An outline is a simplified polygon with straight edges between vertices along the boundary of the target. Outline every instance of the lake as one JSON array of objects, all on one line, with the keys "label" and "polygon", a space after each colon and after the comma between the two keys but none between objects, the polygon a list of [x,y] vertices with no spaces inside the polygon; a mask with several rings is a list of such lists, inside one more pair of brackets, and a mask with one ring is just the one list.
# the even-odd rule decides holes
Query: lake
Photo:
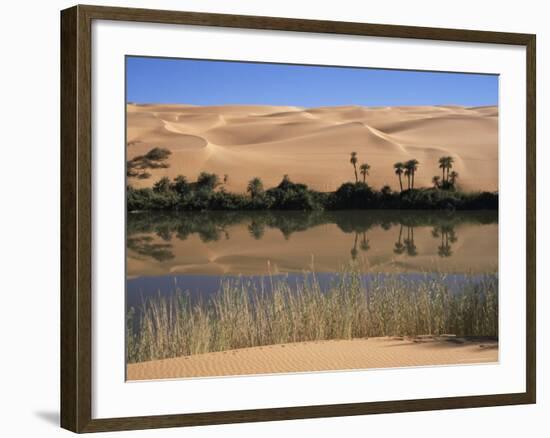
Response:
[{"label": "lake", "polygon": [[473,275],[498,272],[498,211],[443,212],[394,210],[388,211],[363,211],[327,212],[207,212],[129,213],[127,225],[127,291],[129,304],[135,304],[138,299],[177,288],[196,294],[209,294],[218,289],[221,279],[244,276],[256,279],[267,276],[288,276],[292,283],[303,277],[305,272],[315,272],[324,285],[353,260],[365,276],[382,273],[413,276],[419,273],[445,273],[456,282],[463,274]]}]

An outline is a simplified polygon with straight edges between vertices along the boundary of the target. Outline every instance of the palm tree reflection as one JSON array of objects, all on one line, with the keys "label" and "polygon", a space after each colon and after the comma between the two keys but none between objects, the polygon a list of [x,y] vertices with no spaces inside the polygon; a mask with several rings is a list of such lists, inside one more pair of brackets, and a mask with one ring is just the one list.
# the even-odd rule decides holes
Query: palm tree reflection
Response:
[{"label": "palm tree reflection", "polygon": [[[481,224],[498,223],[496,214],[487,217],[487,213],[446,215],[429,212],[425,213],[392,211],[386,212],[329,212],[228,212],[186,213],[171,214],[161,213],[136,214],[128,217],[127,248],[139,255],[159,261],[169,260],[174,257],[172,246],[175,240],[185,240],[195,234],[204,244],[233,238],[233,231],[242,226],[252,238],[258,241],[264,239],[268,230],[279,230],[287,241],[292,235],[325,225],[334,225],[342,232],[342,236],[350,235],[353,240],[350,251],[352,259],[356,259],[361,251],[365,252],[370,250],[372,245],[380,244],[397,255],[417,256],[419,251],[415,241],[415,229],[419,229],[423,238],[430,229],[433,237],[438,239],[437,254],[441,257],[447,258],[453,255],[453,245],[458,239],[454,228],[463,223],[476,225]],[[381,230],[392,234],[398,230],[397,240],[392,244]],[[373,241],[368,238],[367,234],[377,231],[369,237],[375,236]]]},{"label": "palm tree reflection", "polygon": [[440,244],[438,247],[438,255],[441,257],[450,257],[452,254],[452,247],[451,243],[455,243],[457,241],[457,237],[453,226],[449,224],[442,224],[437,226],[432,229],[432,236],[435,238],[441,238]]},{"label": "palm tree reflection", "polygon": [[394,253],[400,255],[401,253],[402,255],[405,250],[405,245],[403,245],[402,240],[403,226],[401,223],[400,227],[398,239],[394,246]]},{"label": "palm tree reflection", "polygon": [[368,251],[370,248],[370,244],[365,231],[362,234],[362,239],[360,245],[360,249],[364,252]]},{"label": "palm tree reflection", "polygon": [[[364,252],[368,251],[370,249],[370,245],[369,240],[367,236],[366,231],[359,233],[360,232],[355,232],[354,240],[354,244],[350,252],[352,260],[356,260],[358,254],[358,250],[357,248],[359,243],[359,249]],[[360,233],[361,234],[361,243],[358,242]]]},{"label": "palm tree reflection", "polygon": [[[401,224],[399,232],[398,239],[394,246],[393,253],[400,255],[405,253],[409,256],[415,256],[418,254],[416,246],[414,240],[414,227],[412,226],[406,225]],[[405,225],[407,227],[406,234],[407,234],[405,239],[403,239],[403,229]]]},{"label": "palm tree reflection", "polygon": [[415,246],[414,239],[414,227],[410,226],[407,226],[407,237],[404,241],[406,252],[408,256],[415,256],[418,254],[416,244]]}]

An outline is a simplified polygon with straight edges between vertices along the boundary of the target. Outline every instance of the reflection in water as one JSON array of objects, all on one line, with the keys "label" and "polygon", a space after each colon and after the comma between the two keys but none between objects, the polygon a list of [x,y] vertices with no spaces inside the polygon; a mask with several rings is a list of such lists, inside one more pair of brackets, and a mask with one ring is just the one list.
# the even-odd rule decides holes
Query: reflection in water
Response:
[{"label": "reflection in water", "polygon": [[408,225],[407,230],[407,237],[404,241],[404,243],[407,255],[411,256],[415,256],[418,254],[416,244],[415,246],[414,237],[414,227]]},{"label": "reflection in water", "polygon": [[458,239],[455,231],[453,226],[448,224],[443,224],[433,228],[432,235],[436,238],[441,237],[441,243],[438,248],[438,255],[441,257],[450,257],[452,254],[451,243],[455,243]]},{"label": "reflection in water", "polygon": [[406,238],[403,239],[403,230],[404,226],[401,224],[399,227],[399,233],[398,238],[394,246],[393,252],[396,254],[401,254],[405,253],[409,256],[413,257],[418,254],[416,246],[414,240],[414,226],[406,226]]},{"label": "reflection in water", "polygon": [[168,243],[164,243],[160,244],[156,243],[152,243],[153,237],[148,235],[142,236],[127,236],[127,247],[128,249],[144,256],[153,258],[155,260],[160,262],[173,259],[174,255],[171,251],[172,245]]},{"label": "reflection in water", "polygon": [[366,232],[362,232],[362,233],[355,232],[354,244],[351,250],[351,256],[352,260],[356,260],[357,258],[358,252],[357,248],[358,244],[359,236],[361,233],[361,240],[359,244],[359,249],[364,252],[368,251],[370,249],[369,240],[368,241]]},{"label": "reflection in water", "polygon": [[127,279],[126,283],[127,359],[132,362],[262,345],[323,339],[348,339],[356,337],[453,333],[462,336],[495,336],[498,332],[498,214],[494,212],[415,212],[392,211],[301,212],[205,212],[137,213],[127,215]]},{"label": "reflection in water", "polygon": [[265,232],[265,225],[255,220],[252,220],[250,224],[248,225],[248,229],[250,234],[254,239],[259,240],[262,238]]},{"label": "reflection in water", "polygon": [[403,227],[401,224],[399,227],[399,236],[397,241],[395,244],[394,249],[394,253],[397,254],[403,254],[403,253],[405,250],[405,246],[402,242]]},{"label": "reflection in water", "polygon": [[[345,262],[341,248],[348,241],[348,256],[353,260],[368,257],[381,263],[391,258],[394,263],[389,271],[433,270],[428,265],[419,270],[408,266],[406,261],[422,256],[431,256],[441,259],[441,264],[446,259],[462,260],[460,272],[475,268],[478,262],[470,259],[468,252],[475,253],[490,267],[487,271],[496,270],[498,248],[497,243],[498,213],[491,211],[463,212],[421,212],[392,210],[387,211],[301,212],[206,212],[136,213],[128,215],[127,232],[127,246],[131,277],[146,275],[164,275],[172,272],[202,274],[245,274],[256,273],[250,265],[259,259],[274,260],[288,272],[311,269],[311,261],[304,261],[305,255],[324,262],[323,271],[337,271],[339,266]],[[149,272],[150,263],[159,263],[153,272]],[[420,243],[415,240],[415,231],[421,233]],[[401,268],[396,264],[395,260],[401,260]],[[487,247],[480,252],[476,246]],[[485,227],[486,232],[478,232]]]}]

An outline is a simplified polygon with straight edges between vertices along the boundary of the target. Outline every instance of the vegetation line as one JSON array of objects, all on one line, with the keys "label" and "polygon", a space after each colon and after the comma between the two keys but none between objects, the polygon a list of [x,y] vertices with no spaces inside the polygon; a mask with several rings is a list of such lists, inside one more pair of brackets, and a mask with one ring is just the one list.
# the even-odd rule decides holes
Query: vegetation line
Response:
[{"label": "vegetation line", "polygon": [[[394,164],[395,173],[398,177],[401,190],[395,193],[387,184],[378,191],[367,184],[366,178],[369,174],[371,167],[367,162],[360,164],[358,173],[358,157],[356,152],[352,152],[350,158],[356,182],[345,182],[334,192],[322,192],[311,189],[305,184],[293,183],[287,174],[277,186],[265,190],[262,180],[257,177],[251,179],[246,188],[246,194],[230,193],[225,188],[230,178],[226,173],[221,180],[217,174],[202,172],[195,182],[190,182],[182,174],[171,180],[166,177],[161,178],[150,188],[135,189],[130,183],[127,188],[127,211],[150,210],[300,210],[304,211],[319,210],[367,209],[436,209],[461,210],[498,209],[498,194],[490,192],[464,192],[457,189],[458,172],[449,173],[454,161],[452,157],[440,157],[439,166],[442,170],[442,176],[434,176],[432,180],[434,185],[430,188],[414,188],[415,176],[420,163],[415,159]],[[144,155],[135,157],[127,162],[127,179],[147,179],[151,177],[149,169],[164,169],[170,167],[166,161],[171,153],[168,149],[154,148]],[[403,189],[402,174],[407,178],[407,190]],[[363,178],[360,182],[359,172]]]}]

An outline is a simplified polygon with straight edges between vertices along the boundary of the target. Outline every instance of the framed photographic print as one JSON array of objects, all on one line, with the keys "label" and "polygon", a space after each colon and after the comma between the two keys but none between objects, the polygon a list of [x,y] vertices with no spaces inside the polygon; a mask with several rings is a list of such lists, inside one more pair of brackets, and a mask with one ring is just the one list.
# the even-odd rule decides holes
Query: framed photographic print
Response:
[{"label": "framed photographic print", "polygon": [[61,425],[75,433],[535,403],[535,36],[524,34],[87,6],[76,6],[61,12],[61,80],[62,158]]}]

